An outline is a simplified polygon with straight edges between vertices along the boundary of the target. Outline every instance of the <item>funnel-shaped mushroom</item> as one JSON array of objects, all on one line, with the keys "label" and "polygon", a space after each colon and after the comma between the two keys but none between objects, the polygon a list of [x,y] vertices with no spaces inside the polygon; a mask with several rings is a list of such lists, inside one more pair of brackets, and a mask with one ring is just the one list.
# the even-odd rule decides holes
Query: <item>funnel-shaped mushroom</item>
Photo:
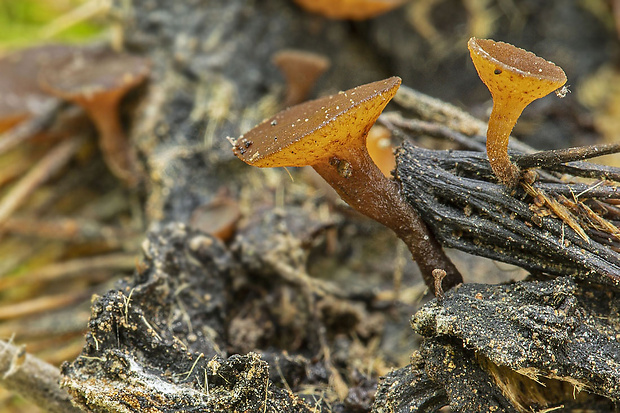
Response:
[{"label": "funnel-shaped mushroom", "polygon": [[40,89],[37,80],[41,67],[53,66],[71,53],[71,47],[62,45],[44,45],[15,52],[0,58],[0,109],[0,132],[4,131],[33,115],[39,115],[50,103],[56,99]]},{"label": "funnel-shaped mushroom", "polygon": [[396,182],[385,177],[369,156],[366,145],[367,133],[400,85],[400,78],[393,77],[388,79],[360,86],[344,92],[289,108],[266,120],[235,141],[233,151],[244,162],[259,167],[312,166],[338,193],[353,208],[390,228],[406,243],[419,266],[428,286],[434,291],[432,271],[438,268],[448,272],[443,288],[449,288],[461,282],[462,278],[416,212],[401,196]]},{"label": "funnel-shaped mushroom", "polygon": [[567,79],[563,70],[554,64],[527,51],[503,42],[496,42],[492,40],[471,38],[468,43],[471,58],[481,79],[490,91],[493,99],[493,107],[489,122],[487,133],[487,153],[493,170],[500,180],[509,186],[514,186],[518,182],[520,174],[519,168],[510,162],[507,151],[510,134],[519,117],[526,106],[536,99],[543,97],[563,86]]},{"label": "funnel-shaped mushroom", "polygon": [[73,102],[83,107],[95,124],[100,134],[99,143],[106,163],[112,172],[130,185],[134,185],[137,180],[135,153],[127,141],[119,118],[119,103],[128,91],[144,81],[150,71],[150,65],[145,58],[107,51],[91,51],[79,52],[59,65],[42,72],[39,80],[42,88],[59,97]]},{"label": "funnel-shaped mushroom", "polygon": [[314,85],[317,79],[329,68],[330,64],[329,60],[324,56],[314,53],[298,50],[286,49],[280,51],[274,55],[273,62],[283,73],[287,82],[287,93],[285,101],[285,106],[291,106],[305,101],[309,92]]}]

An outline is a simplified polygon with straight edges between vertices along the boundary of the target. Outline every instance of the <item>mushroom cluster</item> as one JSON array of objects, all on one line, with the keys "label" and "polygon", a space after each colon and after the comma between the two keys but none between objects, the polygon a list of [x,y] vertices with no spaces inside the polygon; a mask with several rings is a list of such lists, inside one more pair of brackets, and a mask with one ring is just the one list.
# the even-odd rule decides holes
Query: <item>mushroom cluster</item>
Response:
[{"label": "mushroom cluster", "polygon": [[471,38],[468,43],[471,58],[480,77],[491,93],[493,100],[493,108],[490,117],[487,132],[487,152],[490,164],[497,177],[510,188],[518,183],[521,173],[518,167],[511,162],[507,152],[510,133],[525,107],[535,100],[541,98],[562,87],[567,81],[564,71],[553,63],[539,57],[532,53],[509,44],[486,39]]},{"label": "mushroom cluster", "polygon": [[461,282],[461,276],[412,206],[406,202],[400,193],[398,183],[383,174],[369,156],[366,144],[367,134],[388,102],[393,98],[402,80],[396,76],[361,86],[334,95],[307,102],[287,109],[266,120],[233,142],[233,153],[247,164],[260,167],[311,166],[334,188],[344,201],[360,212],[390,228],[405,242],[419,266],[427,285],[434,291],[433,270],[440,269],[447,272],[442,288],[448,289]]}]

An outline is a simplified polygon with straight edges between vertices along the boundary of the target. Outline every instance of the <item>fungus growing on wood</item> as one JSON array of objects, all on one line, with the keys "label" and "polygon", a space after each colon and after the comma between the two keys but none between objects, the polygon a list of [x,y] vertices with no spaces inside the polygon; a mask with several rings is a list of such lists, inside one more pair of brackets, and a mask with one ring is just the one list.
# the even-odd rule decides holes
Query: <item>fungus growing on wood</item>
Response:
[{"label": "fungus growing on wood", "polygon": [[320,14],[329,18],[338,19],[365,20],[387,12],[405,3],[405,0],[294,0],[298,5],[310,12]]},{"label": "fungus growing on wood", "polygon": [[415,210],[401,196],[397,182],[385,177],[370,158],[366,145],[366,139],[368,132],[384,108],[397,91],[401,81],[397,76],[384,80],[360,86],[338,94],[311,101],[287,109],[266,120],[233,142],[235,155],[248,164],[260,167],[304,166],[310,165],[334,188],[344,201],[360,212],[390,228],[405,242],[419,266],[429,288],[434,291],[433,269],[441,269],[448,273],[443,285],[446,290],[461,282],[462,278]]},{"label": "fungus growing on wood", "polygon": [[471,58],[481,79],[490,91],[493,99],[493,107],[487,130],[487,152],[490,164],[494,172],[501,181],[508,186],[516,185],[520,176],[520,169],[511,162],[507,152],[509,137],[514,126],[525,107],[535,100],[545,96],[563,86],[567,80],[565,73],[560,67],[532,53],[503,42],[496,42],[492,40],[471,38],[468,43]]},{"label": "fungus growing on wood", "polygon": [[314,85],[317,79],[329,68],[330,64],[329,60],[324,56],[314,53],[297,50],[286,49],[280,51],[274,55],[273,62],[282,72],[287,82],[287,92],[285,100],[285,106],[290,106],[298,104],[306,100],[310,90]]},{"label": "fungus growing on wood", "polygon": [[137,181],[136,162],[134,150],[128,143],[120,121],[119,104],[127,92],[144,81],[150,71],[150,64],[145,58],[107,51],[90,51],[77,52],[62,63],[41,73],[40,79],[41,87],[56,96],[80,105],[88,114],[95,124],[100,135],[99,142],[106,163],[112,172],[132,187]]}]

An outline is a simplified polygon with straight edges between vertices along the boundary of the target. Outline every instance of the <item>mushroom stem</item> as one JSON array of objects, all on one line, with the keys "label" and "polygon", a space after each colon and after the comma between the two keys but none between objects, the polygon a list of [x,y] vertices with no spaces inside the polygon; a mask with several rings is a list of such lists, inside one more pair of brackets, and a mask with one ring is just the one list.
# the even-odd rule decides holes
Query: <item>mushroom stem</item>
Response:
[{"label": "mushroom stem", "polygon": [[396,181],[386,178],[370,157],[365,145],[349,145],[339,154],[312,166],[337,192],[345,202],[363,214],[381,223],[394,231],[400,239],[404,241],[418,265],[427,286],[435,292],[433,270],[440,269],[445,270],[447,275],[443,281],[443,289],[446,291],[463,281],[462,276],[447,256],[434,236],[411,205],[407,203],[401,195]]},{"label": "mushroom stem", "polygon": [[136,172],[134,168],[137,162],[135,158],[135,153],[132,147],[127,140],[120,119],[118,112],[118,108],[120,96],[113,96],[96,102],[96,108],[86,102],[83,106],[93,121],[101,136],[99,140],[99,145],[105,161],[108,166],[114,175],[119,177],[124,180],[131,186],[136,185]]},{"label": "mushroom stem", "polygon": [[496,175],[506,186],[513,187],[518,183],[520,176],[520,169],[511,163],[507,152],[509,136],[517,120],[526,106],[535,100],[543,97],[563,86],[567,79],[563,70],[554,64],[527,51],[503,42],[496,42],[492,40],[471,38],[467,43],[471,58],[480,78],[490,91],[493,99],[493,108],[487,131],[487,152],[491,166]]},{"label": "mushroom stem", "polygon": [[521,173],[520,169],[510,161],[507,150],[508,150],[509,138],[513,128],[525,107],[515,107],[508,104],[502,99],[496,98],[493,103],[493,108],[489,120],[487,135],[487,155],[493,171],[500,180],[509,187],[514,187],[517,183]]}]

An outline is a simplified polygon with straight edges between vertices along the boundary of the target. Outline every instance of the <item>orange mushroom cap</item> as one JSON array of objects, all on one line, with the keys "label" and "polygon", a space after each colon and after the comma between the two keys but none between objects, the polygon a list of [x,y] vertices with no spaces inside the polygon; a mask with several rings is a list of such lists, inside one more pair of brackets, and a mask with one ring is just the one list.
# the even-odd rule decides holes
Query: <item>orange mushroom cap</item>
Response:
[{"label": "orange mushroom cap", "polygon": [[549,61],[537,56],[533,53],[504,42],[498,42],[488,39],[481,39],[471,38],[468,43],[472,60],[481,79],[489,89],[493,97],[505,96],[518,101],[524,107],[536,99],[543,97],[563,86],[567,80],[565,73],[560,67]]},{"label": "orange mushroom cap", "polygon": [[401,82],[400,77],[392,77],[387,79],[367,84],[330,96],[311,101],[289,108],[266,120],[236,140],[233,150],[236,156],[248,164],[261,167],[298,166],[312,165],[327,158],[336,153],[344,146],[355,144],[365,144],[366,134],[387,104],[395,94]]},{"label": "orange mushroom cap", "polygon": [[368,19],[387,12],[405,3],[406,0],[294,0],[297,4],[308,11],[319,14],[332,19],[344,19],[361,20]]},{"label": "orange mushroom cap", "polygon": [[367,139],[367,147],[370,156],[377,166],[386,177],[390,177],[392,170],[394,170],[396,165],[395,150],[391,140],[391,133],[387,128],[375,124],[369,131]]}]

